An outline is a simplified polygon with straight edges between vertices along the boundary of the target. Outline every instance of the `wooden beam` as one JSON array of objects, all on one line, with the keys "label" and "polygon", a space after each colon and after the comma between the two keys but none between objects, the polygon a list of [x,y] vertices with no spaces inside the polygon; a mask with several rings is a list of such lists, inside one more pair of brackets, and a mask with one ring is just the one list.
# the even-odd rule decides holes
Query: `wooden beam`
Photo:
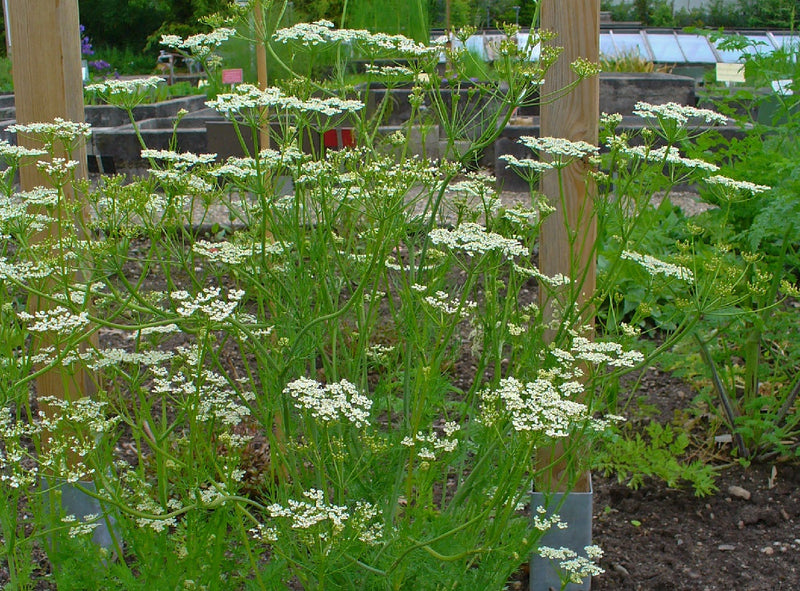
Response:
[{"label": "wooden beam", "polygon": [[[267,35],[266,18],[261,0],[257,0],[254,4],[254,12],[256,36],[256,47],[257,69],[258,86],[261,90],[265,90],[268,85],[268,75],[267,62],[266,43],[270,43]],[[259,145],[257,149],[261,150],[270,148],[270,139],[269,112],[266,107],[264,111],[264,116],[267,122],[266,125],[259,130]]]},{"label": "wooden beam", "polygon": [[[596,239],[596,220],[593,210],[594,184],[587,181],[588,162],[577,161],[562,171],[561,182],[553,171],[543,175],[541,188],[556,209],[544,222],[540,236],[539,268],[546,275],[564,274],[576,281],[583,277],[579,293],[566,293],[564,299],[568,301],[577,297],[579,303],[585,303],[593,294],[595,287],[596,265],[594,246]],[[563,48],[563,53],[557,63],[547,72],[541,95],[547,96],[575,82],[577,77],[570,67],[571,63],[581,57],[595,63],[599,61],[599,34],[600,0],[542,0],[541,27],[557,34],[553,44]],[[597,76],[581,81],[573,92],[541,108],[541,137],[559,137],[574,141],[582,140],[596,145],[598,141],[599,107],[599,80]],[[567,465],[559,460],[560,450],[542,450],[536,463],[540,467],[557,464],[548,474],[555,491],[562,487]],[[546,316],[555,302],[544,297],[541,303]],[[588,491],[587,478],[580,481],[574,490]],[[591,317],[583,320],[591,324]]]},{"label": "wooden beam", "polygon": [[[48,122],[57,117],[78,122],[84,122],[84,110],[80,44],[80,35],[77,0],[8,0],[8,4],[12,45],[13,77],[17,123]],[[22,184],[40,183],[41,179],[33,167],[28,167],[20,172]],[[86,159],[81,157],[80,174],[86,176]]]},{"label": "wooden beam", "polygon": [[[76,122],[84,122],[84,109],[78,7],[78,0],[8,0],[8,12],[17,124],[51,122],[57,117]],[[94,383],[89,373],[81,370],[74,372],[66,368],[54,368],[41,376],[36,383],[38,396],[51,396],[62,399],[74,399],[94,393]],[[30,190],[37,186],[46,186],[49,180],[33,166],[25,166],[20,169],[20,183],[22,190]],[[78,178],[87,177],[87,163],[85,146],[73,152],[72,158],[79,162],[75,172]],[[51,300],[31,297],[28,304],[31,311],[44,310],[53,305]],[[61,231],[54,225],[33,237],[33,241],[46,241]],[[40,147],[31,139],[19,134],[18,143],[27,147]],[[42,347],[51,344],[43,338],[35,340],[34,347]],[[75,199],[68,185],[65,189],[65,200]],[[68,215],[66,204],[61,203],[61,215]]]}]

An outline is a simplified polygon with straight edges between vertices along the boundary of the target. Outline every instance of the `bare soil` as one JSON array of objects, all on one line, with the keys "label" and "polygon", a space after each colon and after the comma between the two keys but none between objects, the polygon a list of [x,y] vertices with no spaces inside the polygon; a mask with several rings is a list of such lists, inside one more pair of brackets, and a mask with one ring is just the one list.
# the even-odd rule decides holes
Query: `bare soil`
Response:
[{"label": "bare soil", "polygon": [[[606,552],[600,563],[606,572],[592,580],[592,591],[794,591],[800,589],[800,465],[796,462],[743,465],[728,461],[716,481],[718,491],[711,496],[697,497],[690,485],[680,489],[670,488],[663,481],[650,479],[636,491],[613,476],[593,475],[594,497],[593,540]],[[685,407],[692,392],[689,385],[660,371],[650,370],[642,381],[642,388],[637,394],[641,401],[654,407],[654,420],[664,423],[672,419],[675,410]],[[508,587],[513,590],[529,590],[528,570],[523,566]],[[719,457],[730,459],[726,449],[721,449]]]}]

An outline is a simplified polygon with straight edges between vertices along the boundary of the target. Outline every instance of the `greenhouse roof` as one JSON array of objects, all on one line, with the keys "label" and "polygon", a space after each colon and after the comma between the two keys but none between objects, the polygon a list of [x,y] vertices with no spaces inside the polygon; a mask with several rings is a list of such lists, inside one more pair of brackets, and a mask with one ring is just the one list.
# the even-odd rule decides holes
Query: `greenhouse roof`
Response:
[{"label": "greenhouse roof", "polygon": [[[650,29],[634,30],[624,29],[622,30],[603,30],[600,34],[600,52],[603,57],[612,59],[616,57],[638,57],[656,63],[683,64],[699,64],[736,63],[740,61],[741,52],[719,49],[719,42],[714,42],[704,35],[669,29]],[[732,32],[746,36],[753,43],[743,51],[750,53],[756,52],[769,54],[780,48],[800,47],[800,36],[789,32],[755,31]],[[484,60],[493,59],[493,50],[504,36],[500,34],[484,33],[474,35],[467,40],[466,45],[470,52]],[[522,32],[517,35],[517,42],[520,49],[526,49],[530,34]],[[539,44],[528,49],[530,60],[537,60],[539,56]],[[460,42],[454,40],[454,46],[461,46]]]}]

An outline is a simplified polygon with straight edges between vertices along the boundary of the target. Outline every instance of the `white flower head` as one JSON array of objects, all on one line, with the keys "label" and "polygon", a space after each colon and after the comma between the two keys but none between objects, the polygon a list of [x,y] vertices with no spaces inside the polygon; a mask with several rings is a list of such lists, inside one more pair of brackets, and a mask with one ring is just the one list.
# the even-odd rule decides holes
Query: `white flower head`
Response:
[{"label": "white flower head", "polygon": [[194,297],[184,290],[179,290],[171,293],[171,298],[176,304],[176,313],[185,318],[198,314],[205,315],[212,321],[221,322],[230,317],[242,298],[246,293],[241,290],[229,290],[224,300],[221,296],[221,290],[217,287],[206,287]]},{"label": "white flower head", "polygon": [[530,172],[537,174],[554,168],[552,164],[538,160],[528,159],[519,159],[510,154],[503,154],[498,158],[505,161],[510,165],[521,169],[525,169]]},{"label": "white flower head", "polygon": [[712,110],[705,109],[669,102],[665,104],[655,105],[641,101],[636,103],[633,114],[645,119],[670,120],[681,126],[685,125],[691,120],[700,120],[708,124],[716,124],[725,125],[729,119],[725,116]]},{"label": "white flower head", "polygon": [[89,325],[90,321],[87,311],[74,314],[64,307],[58,306],[51,309],[38,311],[32,315],[26,312],[19,312],[18,317],[22,320],[28,323],[27,329],[32,332],[52,332],[62,335],[70,335]]},{"label": "white flower head", "polygon": [[372,404],[371,400],[359,392],[353,384],[345,380],[335,383],[325,385],[307,378],[300,378],[288,384],[283,392],[294,400],[294,404],[296,408],[310,412],[311,416],[324,422],[333,422],[343,420],[349,421],[359,428],[367,423]]},{"label": "white flower head", "polygon": [[509,258],[520,256],[527,257],[530,251],[516,239],[506,238],[501,235],[487,231],[484,227],[476,223],[464,223],[453,230],[441,229],[436,229],[430,232],[429,236],[433,244],[443,245],[455,251],[463,251],[468,257],[480,256],[489,252],[498,252]]},{"label": "white flower head", "polygon": [[189,152],[180,153],[169,150],[163,150],[145,149],[141,151],[141,157],[144,159],[162,160],[168,162],[177,169],[183,170],[199,164],[209,164],[214,162],[217,154],[196,154]]},{"label": "white flower head", "polygon": [[423,302],[432,309],[437,311],[447,316],[455,316],[458,318],[465,318],[469,316],[470,312],[477,308],[477,303],[470,300],[461,300],[451,298],[447,292],[439,290],[433,295],[428,295],[423,298]]},{"label": "white flower head", "polygon": [[704,180],[710,184],[719,186],[739,192],[745,192],[753,195],[768,191],[772,188],[771,187],[757,184],[746,181],[741,181],[720,175],[715,175]]},{"label": "white flower head", "polygon": [[200,59],[208,58],[214,50],[236,33],[235,29],[222,27],[215,30],[209,33],[200,33],[190,36],[185,39],[177,35],[162,35],[160,42],[163,45],[179,50],[183,50]]},{"label": "white flower head", "polygon": [[91,126],[87,123],[70,121],[57,117],[52,122],[44,123],[14,124],[5,129],[10,133],[15,133],[27,135],[34,137],[42,141],[48,145],[52,145],[54,140],[59,140],[66,144],[68,144],[78,139],[91,136]]},{"label": "white flower head", "polygon": [[553,166],[563,166],[576,159],[598,155],[600,151],[598,147],[582,140],[572,141],[563,138],[545,137],[521,136],[518,141],[533,151],[540,151],[553,157]]},{"label": "white flower head", "polygon": [[693,275],[692,271],[684,267],[665,262],[649,255],[625,250],[621,254],[621,259],[630,260],[638,263],[646,269],[651,275],[663,275],[667,277],[674,277],[689,282],[693,282]]},{"label": "white flower head", "polygon": [[570,583],[579,584],[586,578],[602,574],[604,570],[594,562],[603,556],[603,552],[599,546],[588,546],[584,548],[584,557],[573,550],[565,547],[555,548],[542,546],[537,550],[540,556],[555,563],[557,569],[561,571],[566,581]]},{"label": "white flower head", "polygon": [[134,94],[146,90],[157,88],[166,79],[156,76],[150,76],[148,77],[129,79],[109,79],[99,83],[90,84],[86,86],[86,90],[95,92],[105,95],[119,95]]},{"label": "white flower head", "polygon": [[196,253],[203,256],[212,261],[232,265],[237,265],[242,263],[252,255],[252,247],[235,244],[227,241],[213,242],[205,240],[199,240],[192,246],[192,250]]},{"label": "white flower head", "polygon": [[[267,511],[274,520],[288,519],[288,526],[303,538],[305,543],[331,542],[347,528],[351,528],[349,534],[367,544],[379,544],[383,537],[383,524],[375,518],[379,517],[379,510],[369,502],[359,501],[352,507],[325,502],[324,492],[318,489],[311,489],[302,493],[306,500],[298,501],[290,498],[286,505],[275,503],[267,507]],[[278,532],[276,527],[265,528],[261,526],[254,532],[263,539],[274,542],[278,540]]]},{"label": "white flower head", "polygon": [[502,419],[509,419],[515,431],[519,432],[540,433],[553,438],[567,437],[574,425],[589,419],[588,410],[585,405],[565,398],[554,383],[550,380],[541,378],[525,383],[510,377],[501,380],[498,388],[484,390],[481,394],[482,402],[482,422],[491,425]]},{"label": "white flower head", "polygon": [[46,155],[48,151],[32,148],[27,148],[23,146],[13,145],[5,140],[0,140],[0,156],[7,162],[17,164],[22,158],[29,157],[36,157]]},{"label": "white flower head", "polygon": [[311,23],[300,23],[293,26],[276,31],[272,39],[279,43],[295,43],[309,47],[339,44],[344,44],[352,46],[372,55],[379,54],[386,54],[394,56],[419,57],[425,57],[438,55],[441,49],[420,44],[402,35],[391,35],[384,33],[372,33],[366,30],[336,29],[331,21],[321,20]]}]

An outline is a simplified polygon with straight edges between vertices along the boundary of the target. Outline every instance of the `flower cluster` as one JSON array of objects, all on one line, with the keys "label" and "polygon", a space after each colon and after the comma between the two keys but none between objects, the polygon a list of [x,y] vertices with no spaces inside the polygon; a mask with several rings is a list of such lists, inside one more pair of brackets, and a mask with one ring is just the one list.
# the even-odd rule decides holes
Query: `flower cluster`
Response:
[{"label": "flower cluster", "polygon": [[75,515],[69,514],[60,519],[63,525],[69,526],[68,533],[69,537],[72,538],[90,534],[100,525],[99,516],[98,514],[88,514],[83,516],[79,521]]},{"label": "flower cluster", "polygon": [[735,191],[739,191],[749,193],[753,195],[768,191],[772,188],[771,187],[757,184],[751,182],[735,180],[721,175],[715,175],[704,180],[710,184],[720,186]]},{"label": "flower cluster", "polygon": [[15,167],[19,165],[20,159],[28,157],[36,157],[44,155],[48,153],[44,150],[15,145],[10,144],[7,140],[0,140],[0,156],[4,159],[6,163]]},{"label": "flower cluster", "polygon": [[522,170],[520,171],[526,173],[539,174],[543,172],[554,168],[552,164],[534,159],[519,159],[510,154],[501,154],[498,159],[506,161],[510,165]]},{"label": "flower cluster", "polygon": [[33,314],[25,312],[18,312],[18,317],[22,320],[28,323],[27,329],[32,332],[53,332],[59,335],[68,336],[78,331],[87,326],[90,322],[89,316],[87,312],[82,312],[75,314],[62,306],[58,306],[50,309],[37,311]]},{"label": "flower cluster", "polygon": [[624,155],[650,162],[671,164],[683,166],[690,169],[695,169],[707,172],[715,172],[719,170],[719,167],[703,160],[683,157],[675,146],[663,146],[659,148],[654,148],[647,146],[630,146],[619,144],[615,144]]},{"label": "flower cluster", "polygon": [[563,138],[545,137],[521,136],[518,141],[533,151],[540,151],[553,157],[553,167],[563,167],[573,160],[591,156],[596,156],[599,152],[599,148],[589,143],[582,140],[576,141],[571,141]]},{"label": "flower cluster", "polygon": [[224,163],[209,170],[209,174],[215,178],[226,177],[237,179],[242,181],[255,176],[257,173],[254,159],[250,158],[229,157]]},{"label": "flower cluster", "polygon": [[468,257],[479,256],[491,252],[498,252],[509,258],[520,256],[527,257],[530,251],[517,240],[506,238],[498,234],[489,232],[482,226],[476,223],[464,223],[453,230],[441,229],[434,229],[429,234],[432,243],[445,246],[455,251],[463,251]]},{"label": "flower cluster", "polygon": [[705,109],[669,102],[665,104],[655,105],[641,101],[636,103],[633,114],[645,119],[671,120],[680,125],[685,125],[691,120],[701,120],[708,124],[714,124],[725,125],[729,119],[725,116],[712,110]]},{"label": "flower cluster", "polygon": [[236,33],[234,29],[222,27],[215,30],[209,33],[201,33],[189,36],[185,39],[177,35],[162,35],[160,42],[161,44],[174,49],[187,51],[199,59],[203,59],[209,56],[211,52]]},{"label": "flower cluster", "polygon": [[383,52],[409,57],[423,57],[437,55],[441,49],[420,44],[402,35],[390,35],[383,33],[371,33],[366,30],[335,29],[332,22],[325,20],[321,20],[311,23],[300,23],[288,28],[277,30],[273,37],[275,41],[280,43],[297,42],[303,45],[313,47],[322,45],[339,43],[355,45],[370,53]]},{"label": "flower cluster", "polygon": [[333,116],[357,111],[364,108],[364,103],[357,100],[340,99],[336,97],[322,98],[314,97],[304,100],[283,93],[280,89],[273,87],[262,90],[253,85],[247,84],[240,84],[232,92],[220,94],[214,100],[208,101],[206,105],[227,117],[233,117],[245,114],[246,111],[259,110],[266,108],[271,108],[279,110],[327,116]]},{"label": "flower cluster", "polygon": [[36,469],[30,469],[23,461],[30,456],[24,440],[41,432],[40,425],[15,420],[11,409],[6,406],[0,409],[0,456],[0,481],[11,488],[18,489],[34,485],[38,478]]},{"label": "flower cluster", "polygon": [[252,255],[252,246],[248,245],[246,246],[234,244],[227,241],[214,242],[210,242],[206,240],[199,240],[193,244],[192,250],[196,253],[207,258],[212,261],[226,264],[235,265],[241,264]]},{"label": "flower cluster", "polygon": [[213,190],[213,186],[200,176],[189,171],[175,168],[161,169],[149,169],[148,171],[152,177],[177,190],[185,190],[199,194],[208,193]]},{"label": "flower cluster", "polygon": [[389,346],[380,344],[372,344],[365,351],[365,356],[374,363],[387,363],[389,359],[389,355],[396,349],[394,345]]},{"label": "flower cluster", "polygon": [[99,83],[91,84],[85,87],[87,91],[95,93],[109,104],[119,107],[129,112],[144,101],[152,91],[165,81],[162,77],[155,76],[141,78],[129,79],[115,79],[111,78]]},{"label": "flower cluster", "polygon": [[594,562],[603,556],[603,551],[599,546],[591,545],[584,548],[585,556],[580,556],[573,550],[563,547],[557,549],[545,546],[538,547],[538,552],[541,557],[556,562],[558,567],[567,583],[581,584],[584,578],[601,575],[605,571]]},{"label": "flower cluster", "polygon": [[539,378],[531,382],[525,383],[510,377],[501,380],[497,389],[486,389],[481,393],[482,403],[482,422],[488,425],[493,425],[504,419],[510,420],[515,431],[520,432],[540,433],[553,438],[563,438],[569,435],[573,426],[588,419],[587,407],[583,404],[564,398],[556,385],[550,380]]},{"label": "flower cluster", "polygon": [[[105,348],[103,349],[93,350],[75,355],[74,359],[83,361],[90,370],[98,370],[108,367],[114,367],[124,363],[138,367],[148,367],[157,365],[171,359],[175,354],[171,351],[154,350],[139,352],[126,351],[120,348]],[[74,360],[68,353],[61,362],[66,365]],[[163,329],[167,327],[152,327],[150,328]],[[144,327],[141,331],[148,331]]]},{"label": "flower cluster", "polygon": [[235,426],[241,424],[245,418],[251,414],[249,408],[241,402],[248,403],[255,399],[255,395],[251,392],[237,392],[230,387],[226,378],[216,373],[204,369],[202,373],[203,379],[197,410],[197,418],[201,421],[208,421],[215,420],[227,426]]},{"label": "flower cluster", "polygon": [[436,452],[442,451],[446,453],[454,451],[458,444],[458,440],[452,436],[462,427],[454,422],[446,422],[443,427],[443,435],[433,432],[426,434],[420,431],[416,433],[413,437],[407,436],[401,441],[401,445],[414,449],[418,458],[425,462],[432,462],[436,460]]},{"label": "flower cluster", "polygon": [[57,204],[59,196],[58,190],[45,187],[37,187],[32,190],[19,192],[16,195],[22,202],[28,205],[47,206],[53,206]]},{"label": "flower cluster", "polygon": [[359,428],[367,424],[372,403],[370,399],[358,392],[356,386],[346,380],[326,385],[307,378],[300,378],[289,383],[282,392],[293,399],[296,408],[310,412],[311,416],[324,422],[334,422],[342,420],[347,420]]},{"label": "flower cluster", "polygon": [[204,289],[193,298],[186,290],[179,290],[171,293],[171,298],[177,303],[176,312],[183,317],[189,317],[199,312],[205,315],[212,321],[221,322],[231,316],[245,292],[241,290],[229,290],[226,300],[220,299],[221,290],[217,287],[209,287]]},{"label": "flower cluster", "polygon": [[250,409],[245,405],[254,399],[254,394],[250,392],[238,392],[232,388],[228,380],[220,374],[205,369],[201,370],[199,380],[180,371],[172,373],[162,367],[153,367],[149,370],[154,374],[153,392],[174,397],[179,395],[186,399],[196,401],[196,407],[197,419],[204,422],[215,421],[227,426],[235,426],[239,424],[250,414]]},{"label": "flower cluster", "polygon": [[141,157],[144,159],[162,160],[168,162],[173,167],[179,170],[184,170],[199,164],[209,164],[214,162],[217,154],[196,154],[188,152],[179,153],[171,150],[160,150],[146,149],[141,151]]},{"label": "flower cluster", "polygon": [[79,162],[75,160],[69,160],[62,158],[52,158],[52,161],[38,161],[37,168],[49,177],[52,182],[57,185],[62,185],[68,180],[70,173],[78,167]]},{"label": "flower cluster", "polygon": [[[47,146],[52,146],[56,139],[65,145],[69,145],[77,139],[91,136],[91,126],[87,123],[70,121],[57,117],[52,122],[42,123],[16,124],[9,126],[6,130],[10,133],[22,134],[31,136],[41,141]],[[23,155],[31,155],[27,153]]]},{"label": "flower cluster", "polygon": [[692,271],[684,267],[665,262],[649,255],[625,250],[621,253],[620,257],[626,260],[630,260],[638,263],[646,269],[651,275],[655,275],[659,274],[668,277],[674,277],[689,282],[693,281],[693,275]]},{"label": "flower cluster", "polygon": [[401,66],[376,66],[369,63],[366,67],[366,73],[374,76],[378,76],[388,78],[400,78],[407,79],[414,76],[414,72],[408,68]]},{"label": "flower cluster", "polygon": [[565,529],[568,527],[568,523],[562,521],[559,515],[555,513],[548,515],[548,511],[543,505],[536,508],[533,514],[533,520],[532,524],[534,528],[545,533],[554,527],[560,529]]},{"label": "flower cluster", "polygon": [[38,279],[46,277],[52,273],[52,269],[46,265],[38,262],[31,262],[25,261],[13,263],[8,261],[7,257],[0,257],[0,280],[9,280],[22,283],[30,279]]},{"label": "flower cluster", "polygon": [[[470,300],[463,301],[451,298],[447,292],[439,290],[433,295],[424,296],[423,301],[433,309],[447,316],[457,316],[460,318],[465,318],[469,316],[469,312],[477,308],[477,303]],[[426,287],[416,284],[411,287],[416,291],[425,291]]]},{"label": "flower cluster", "polygon": [[[283,518],[289,520],[289,527],[293,530],[306,533],[310,538],[330,542],[345,530],[348,525],[357,533],[357,538],[367,544],[377,544],[383,539],[383,524],[374,520],[380,513],[371,503],[359,501],[352,510],[346,506],[325,503],[323,491],[313,488],[302,493],[309,500],[297,501],[290,498],[286,506],[276,503],[268,506],[267,511],[272,518],[277,519]],[[269,541],[277,540],[276,528],[260,528],[255,532]]]},{"label": "flower cluster", "polygon": [[514,264],[513,269],[523,275],[535,278],[543,284],[552,288],[557,288],[569,285],[572,281],[570,277],[560,273],[550,276],[544,274],[534,266],[529,268]]},{"label": "flower cluster", "polygon": [[620,344],[612,341],[592,341],[584,337],[574,337],[570,353],[562,352],[561,358],[568,357],[571,362],[576,359],[588,362],[595,365],[606,364],[616,367],[634,367],[645,359],[640,351],[624,351]]},{"label": "flower cluster", "polygon": [[39,411],[40,424],[42,429],[54,433],[62,429],[65,424],[80,426],[88,430],[93,437],[112,431],[121,420],[119,416],[106,417],[106,411],[107,403],[90,399],[86,397],[71,401],[49,396],[39,397],[40,404],[47,405],[49,412]]},{"label": "flower cluster", "polygon": [[165,82],[164,78],[156,76],[149,76],[149,77],[130,79],[109,79],[99,83],[90,84],[86,86],[86,91],[95,92],[102,95],[108,95],[112,96],[119,95],[129,95],[157,88],[161,83]]}]

